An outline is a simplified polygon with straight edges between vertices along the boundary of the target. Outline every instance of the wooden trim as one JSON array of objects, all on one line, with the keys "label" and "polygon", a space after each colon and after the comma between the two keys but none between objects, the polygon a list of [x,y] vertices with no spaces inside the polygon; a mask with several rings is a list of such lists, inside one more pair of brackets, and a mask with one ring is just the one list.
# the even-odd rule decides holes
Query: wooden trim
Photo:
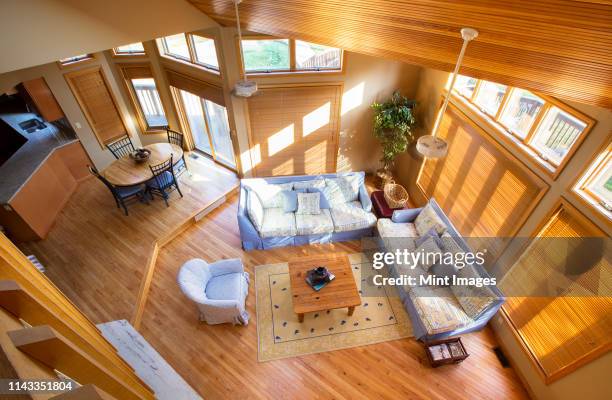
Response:
[{"label": "wooden trim", "polygon": [[[582,188],[589,184],[599,171],[604,167],[606,158],[612,157],[612,139],[607,139],[587,164],[582,168],[566,189],[566,191],[572,199],[577,201],[588,209],[593,211],[601,225],[603,224],[608,230],[612,230],[612,213],[600,207],[594,200],[590,198],[588,193],[585,195],[581,194]],[[594,165],[599,158],[602,158],[599,165]],[[603,155],[605,152],[609,152],[608,156]],[[590,173],[588,177],[586,175]],[[596,221],[591,222],[596,223]]]},{"label": "wooden trim", "polygon": [[[81,69],[64,74],[64,78],[71,90],[80,108],[88,122],[101,148],[106,149],[105,145],[122,136],[129,133],[122,115],[117,104],[117,99],[100,64],[92,67]],[[100,137],[98,132],[95,127],[96,126],[95,119],[90,113],[79,93],[71,78],[93,72],[98,72],[102,78],[119,119],[123,127],[123,132],[109,138],[105,141]]]},{"label": "wooden trim", "polygon": [[188,218],[170,230],[163,233],[153,242],[139,290],[136,304],[134,312],[130,321],[135,330],[139,330],[150,290],[150,288],[155,270],[157,258],[160,250],[163,247],[187,229],[199,221],[199,215],[206,211],[210,207],[225,197],[238,190],[238,185],[225,192],[225,193],[210,201],[194,212],[190,214]]}]

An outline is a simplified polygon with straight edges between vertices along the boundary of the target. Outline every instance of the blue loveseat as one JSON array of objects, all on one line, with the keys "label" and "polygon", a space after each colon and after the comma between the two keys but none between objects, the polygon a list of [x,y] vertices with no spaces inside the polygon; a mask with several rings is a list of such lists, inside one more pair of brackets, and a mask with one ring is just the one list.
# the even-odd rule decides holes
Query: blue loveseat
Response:
[{"label": "blue loveseat", "polygon": [[[262,249],[285,246],[323,243],[358,239],[365,236],[371,236],[377,220],[371,211],[372,205],[364,184],[365,172],[348,172],[333,174],[289,176],[262,178],[242,179],[240,185],[240,194],[238,210],[238,221],[242,245],[245,250]],[[317,191],[321,193],[321,213],[316,215],[303,215],[286,210],[284,195],[291,191],[311,193]]]},{"label": "blue loveseat", "polygon": [[[410,316],[415,337],[424,341],[438,340],[475,331],[482,329],[496,313],[504,302],[503,293],[495,286],[487,286],[483,288],[472,286],[451,286],[397,286],[400,298]],[[428,226],[419,230],[418,216],[427,208],[431,219],[437,217],[443,226],[440,230],[443,242],[438,241],[442,247],[456,244],[455,251],[472,252],[469,246],[456,229],[433,198],[424,207],[395,211],[391,219],[378,219],[377,231],[383,245],[390,252],[405,248],[419,251],[415,247],[418,239],[424,235],[424,230],[431,234]],[[460,277],[472,277],[491,278],[486,270],[481,266],[475,263],[451,272]],[[411,269],[394,264],[388,266],[391,276],[410,275],[415,276],[432,273],[418,268]]]}]

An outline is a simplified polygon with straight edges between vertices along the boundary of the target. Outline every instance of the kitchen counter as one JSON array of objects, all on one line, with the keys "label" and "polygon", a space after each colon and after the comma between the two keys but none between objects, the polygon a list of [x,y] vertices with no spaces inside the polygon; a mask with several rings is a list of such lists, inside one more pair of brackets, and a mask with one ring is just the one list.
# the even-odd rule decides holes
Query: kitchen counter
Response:
[{"label": "kitchen counter", "polygon": [[31,177],[55,150],[78,141],[74,132],[70,129],[61,129],[51,123],[45,122],[47,128],[30,133],[25,132],[19,127],[19,123],[26,120],[34,118],[41,119],[36,114],[24,113],[19,114],[0,114],[0,118],[29,140],[11,156],[0,168],[0,204],[8,204],[11,200],[28,181]]}]

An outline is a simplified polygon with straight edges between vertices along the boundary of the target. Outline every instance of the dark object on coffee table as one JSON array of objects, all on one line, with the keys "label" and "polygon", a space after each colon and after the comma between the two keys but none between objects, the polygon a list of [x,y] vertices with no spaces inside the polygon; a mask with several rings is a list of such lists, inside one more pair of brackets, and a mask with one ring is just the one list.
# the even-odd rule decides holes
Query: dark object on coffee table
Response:
[{"label": "dark object on coffee table", "polygon": [[130,158],[132,158],[135,162],[140,163],[141,163],[149,159],[151,152],[149,149],[144,148],[140,148],[130,153]]},{"label": "dark object on coffee table", "polygon": [[322,283],[328,282],[329,278],[329,272],[324,266],[320,266],[307,272],[306,281],[312,286],[318,285]]},{"label": "dark object on coffee table", "polygon": [[442,365],[459,363],[466,359],[469,355],[463,345],[460,338],[453,338],[425,343],[424,343],[426,354],[429,361],[434,368]]}]

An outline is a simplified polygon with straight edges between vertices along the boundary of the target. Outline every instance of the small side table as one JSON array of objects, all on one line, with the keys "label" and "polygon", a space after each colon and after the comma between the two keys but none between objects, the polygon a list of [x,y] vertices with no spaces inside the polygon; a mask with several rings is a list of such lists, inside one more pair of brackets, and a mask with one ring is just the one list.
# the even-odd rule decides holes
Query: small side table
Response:
[{"label": "small side table", "polygon": [[371,194],[371,199],[373,207],[373,211],[378,218],[391,218],[395,210],[407,209],[410,207],[396,208],[391,208],[386,201],[384,196],[384,192],[379,190],[380,191],[373,191]]}]

